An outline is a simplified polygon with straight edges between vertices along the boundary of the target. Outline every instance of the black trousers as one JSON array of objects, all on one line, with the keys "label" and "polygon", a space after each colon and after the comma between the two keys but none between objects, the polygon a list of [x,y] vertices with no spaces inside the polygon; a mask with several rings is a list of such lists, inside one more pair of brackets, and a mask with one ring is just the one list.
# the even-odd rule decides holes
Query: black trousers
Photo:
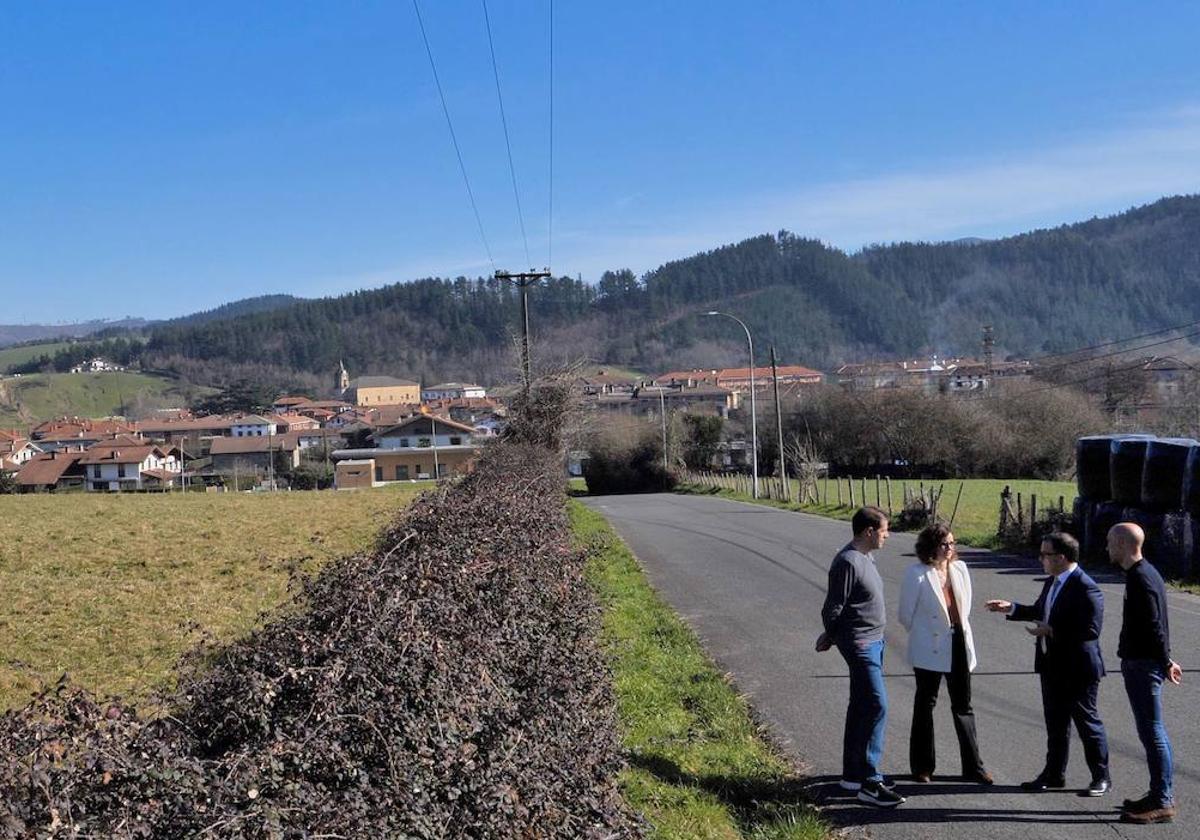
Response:
[{"label": "black trousers", "polygon": [[1109,750],[1104,726],[1098,715],[1097,706],[1099,680],[1081,681],[1059,675],[1042,673],[1041,686],[1047,737],[1047,753],[1043,776],[1053,779],[1063,778],[1068,764],[1070,739],[1070,726],[1073,721],[1083,743],[1085,759],[1093,780],[1109,778]]},{"label": "black trousers", "polygon": [[964,635],[957,627],[953,634],[951,671],[947,673],[915,668],[916,684],[910,739],[910,767],[913,774],[927,773],[932,775],[936,768],[933,711],[937,702],[941,681],[945,677],[951,705],[951,711],[960,749],[962,775],[971,775],[984,770],[978,747],[975,720],[971,703],[971,682]]}]

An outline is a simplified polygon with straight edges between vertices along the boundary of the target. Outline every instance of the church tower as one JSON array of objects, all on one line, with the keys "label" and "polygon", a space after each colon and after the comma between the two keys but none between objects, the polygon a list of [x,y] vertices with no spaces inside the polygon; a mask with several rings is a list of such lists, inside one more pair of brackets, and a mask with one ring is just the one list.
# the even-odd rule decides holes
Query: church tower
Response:
[{"label": "church tower", "polygon": [[339,360],[339,370],[335,376],[335,389],[340,397],[349,387],[350,379],[347,370],[344,365],[343,361]]}]

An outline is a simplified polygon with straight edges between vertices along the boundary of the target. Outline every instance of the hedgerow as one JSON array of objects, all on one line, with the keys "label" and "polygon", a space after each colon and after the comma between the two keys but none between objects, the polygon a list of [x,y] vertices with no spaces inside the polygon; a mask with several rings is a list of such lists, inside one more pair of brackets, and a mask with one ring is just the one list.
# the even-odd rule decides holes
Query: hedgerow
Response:
[{"label": "hedgerow", "polygon": [[222,648],[195,651],[181,669],[178,689],[146,716],[119,700],[96,698],[65,680],[0,721],[0,836],[118,838],[637,837],[643,829],[622,804],[614,782],[620,759],[610,678],[597,644],[598,609],[582,577],[583,558],[567,542],[561,454],[546,447],[511,439],[488,448],[472,475],[422,497],[387,529],[374,551],[333,563],[304,583],[293,604],[248,637]]}]

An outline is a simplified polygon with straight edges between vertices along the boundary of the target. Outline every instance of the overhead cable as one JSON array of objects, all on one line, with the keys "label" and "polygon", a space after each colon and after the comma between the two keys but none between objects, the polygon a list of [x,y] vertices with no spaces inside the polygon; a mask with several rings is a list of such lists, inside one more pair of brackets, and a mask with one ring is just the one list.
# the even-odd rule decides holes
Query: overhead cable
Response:
[{"label": "overhead cable", "polygon": [[433,54],[420,11],[418,0],[412,0],[416,15],[447,125],[463,180],[486,255],[494,273],[497,269],[484,229],[476,200],[470,182],[439,76]]},{"label": "overhead cable", "polygon": [[506,117],[501,85],[487,5],[487,0],[481,0],[495,81],[502,125],[516,206],[518,220],[523,242],[527,266],[532,268],[532,266],[521,205],[517,180]]}]

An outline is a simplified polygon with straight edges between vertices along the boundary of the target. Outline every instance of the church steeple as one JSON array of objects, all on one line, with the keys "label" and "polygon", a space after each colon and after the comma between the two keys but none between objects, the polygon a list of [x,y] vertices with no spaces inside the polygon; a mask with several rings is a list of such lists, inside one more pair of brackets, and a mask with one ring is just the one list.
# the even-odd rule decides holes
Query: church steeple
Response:
[{"label": "church steeple", "polygon": [[335,388],[340,395],[348,389],[350,380],[348,372],[342,360],[339,360],[339,370],[335,376]]}]

